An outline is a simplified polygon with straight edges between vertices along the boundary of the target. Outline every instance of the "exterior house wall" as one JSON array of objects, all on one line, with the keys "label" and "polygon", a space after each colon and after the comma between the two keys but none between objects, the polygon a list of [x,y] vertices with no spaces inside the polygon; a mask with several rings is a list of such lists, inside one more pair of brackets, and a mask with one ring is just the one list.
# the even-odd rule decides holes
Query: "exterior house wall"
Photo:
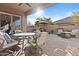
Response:
[{"label": "exterior house wall", "polygon": [[58,24],[54,25],[54,27],[55,29],[53,30],[57,30],[58,28],[62,28],[64,31],[69,30],[69,31],[73,29],[74,25],[70,24],[66,24],[62,23],[64,24]]},{"label": "exterior house wall", "polygon": [[20,17],[21,21],[21,26],[20,26],[22,31],[26,32],[27,22],[27,15],[23,13],[20,15],[16,15],[17,13],[16,14],[12,14],[9,12],[4,12],[0,11],[0,13],[10,15],[11,17],[10,21],[11,19],[11,24],[12,30],[10,31],[14,31],[16,27],[15,26],[15,22],[13,22],[12,16],[21,16],[21,19]]},{"label": "exterior house wall", "polygon": [[[26,31],[27,23],[27,17],[26,13],[20,11],[9,7],[7,6],[1,6],[0,4],[0,13],[4,13],[10,15],[14,15],[21,16],[21,30],[25,32]],[[11,22],[13,25],[11,26],[13,30],[15,28],[14,24],[15,25],[16,24],[12,23],[12,20]]]}]

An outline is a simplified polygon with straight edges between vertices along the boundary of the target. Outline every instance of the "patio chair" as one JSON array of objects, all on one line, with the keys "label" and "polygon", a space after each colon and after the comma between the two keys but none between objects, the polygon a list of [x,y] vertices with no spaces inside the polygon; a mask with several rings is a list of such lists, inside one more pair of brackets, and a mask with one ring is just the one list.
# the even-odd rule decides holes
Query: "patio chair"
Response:
[{"label": "patio chair", "polygon": [[37,42],[38,46],[43,46],[41,45],[45,44],[46,40],[47,42],[48,33],[46,32],[41,32],[40,36],[37,40]]},{"label": "patio chair", "polygon": [[[1,42],[0,47],[0,55],[3,55],[1,56],[5,55],[9,55],[9,51],[10,53],[9,49],[10,50],[12,51],[17,49],[16,48],[15,46],[17,46],[18,42],[10,38],[10,36],[6,33],[0,32],[0,44]],[[7,50],[8,52],[6,52]]]},{"label": "patio chair", "polygon": [[[36,33],[36,36],[34,36],[35,39],[31,41],[32,40],[29,41],[31,45],[36,45],[41,46],[44,44],[45,44],[46,40],[47,42],[48,33],[46,32],[39,32],[41,33]],[[35,43],[36,44],[34,44],[34,43]]]},{"label": "patio chair", "polygon": [[71,35],[74,37],[78,37],[78,29],[72,29]]},{"label": "patio chair", "polygon": [[41,56],[43,53],[43,49],[41,47],[44,43],[45,45],[45,43],[47,40],[47,34],[49,33],[45,32],[41,32],[39,37],[35,39],[37,40],[36,41],[35,44],[37,45],[35,45],[31,43],[32,45],[28,47],[27,47],[24,49],[26,57],[27,56]]},{"label": "patio chair", "polygon": [[61,36],[62,31],[63,33],[63,28],[58,28],[57,31],[57,35]]}]

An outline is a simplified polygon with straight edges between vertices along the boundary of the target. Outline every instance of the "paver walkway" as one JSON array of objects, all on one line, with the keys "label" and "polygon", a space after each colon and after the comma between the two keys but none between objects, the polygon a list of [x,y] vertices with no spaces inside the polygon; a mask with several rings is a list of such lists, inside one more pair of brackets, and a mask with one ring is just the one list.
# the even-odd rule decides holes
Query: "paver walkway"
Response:
[{"label": "paver walkway", "polygon": [[62,38],[61,37],[54,34],[52,35],[48,35],[48,40],[44,43],[46,44],[42,46],[43,49],[45,54],[47,54],[49,56],[73,56],[71,55],[75,56],[79,56],[79,39],[77,38],[72,38],[68,39]]}]

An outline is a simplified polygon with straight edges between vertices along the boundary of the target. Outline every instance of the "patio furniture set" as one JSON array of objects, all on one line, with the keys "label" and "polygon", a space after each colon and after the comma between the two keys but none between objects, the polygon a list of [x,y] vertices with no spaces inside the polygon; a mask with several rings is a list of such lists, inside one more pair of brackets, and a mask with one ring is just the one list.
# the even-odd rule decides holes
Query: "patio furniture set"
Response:
[{"label": "patio furniture set", "polygon": [[[42,35],[38,35],[40,36],[36,35],[39,33],[32,32],[34,33],[29,32],[31,33],[27,32],[29,33],[25,32],[27,33],[17,33],[13,34],[12,38],[13,36],[13,40],[7,33],[1,32],[0,33],[0,56],[18,56],[22,55],[29,56],[38,56],[43,54],[43,51],[41,47],[39,46],[44,45],[42,44],[46,41],[42,41],[44,42],[40,43],[40,45],[38,43],[41,39],[39,38],[43,38],[44,39]],[[44,36],[46,37],[48,36]],[[41,34],[42,34],[42,33],[41,32]],[[45,38],[45,39],[46,39],[47,38]],[[2,41],[1,42],[1,40],[2,40]],[[26,41],[28,42],[25,42]]]},{"label": "patio furniture set", "polygon": [[58,35],[65,38],[77,37],[78,30],[77,29],[73,29],[71,32],[65,31],[64,31],[61,29],[60,28],[57,32],[57,36]]}]

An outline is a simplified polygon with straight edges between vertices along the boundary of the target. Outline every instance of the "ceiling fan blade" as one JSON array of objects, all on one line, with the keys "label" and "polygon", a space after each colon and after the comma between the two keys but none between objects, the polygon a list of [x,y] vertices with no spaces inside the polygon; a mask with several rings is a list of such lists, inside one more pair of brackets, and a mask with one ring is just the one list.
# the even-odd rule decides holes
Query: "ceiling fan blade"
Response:
[{"label": "ceiling fan blade", "polygon": [[[27,6],[32,7],[29,3],[25,3]],[[23,3],[19,3],[18,6],[21,6],[22,4]]]},{"label": "ceiling fan blade", "polygon": [[23,4],[21,3],[20,2],[18,6],[21,6]]},{"label": "ceiling fan blade", "polygon": [[24,3],[30,7],[33,7],[28,3]]}]

